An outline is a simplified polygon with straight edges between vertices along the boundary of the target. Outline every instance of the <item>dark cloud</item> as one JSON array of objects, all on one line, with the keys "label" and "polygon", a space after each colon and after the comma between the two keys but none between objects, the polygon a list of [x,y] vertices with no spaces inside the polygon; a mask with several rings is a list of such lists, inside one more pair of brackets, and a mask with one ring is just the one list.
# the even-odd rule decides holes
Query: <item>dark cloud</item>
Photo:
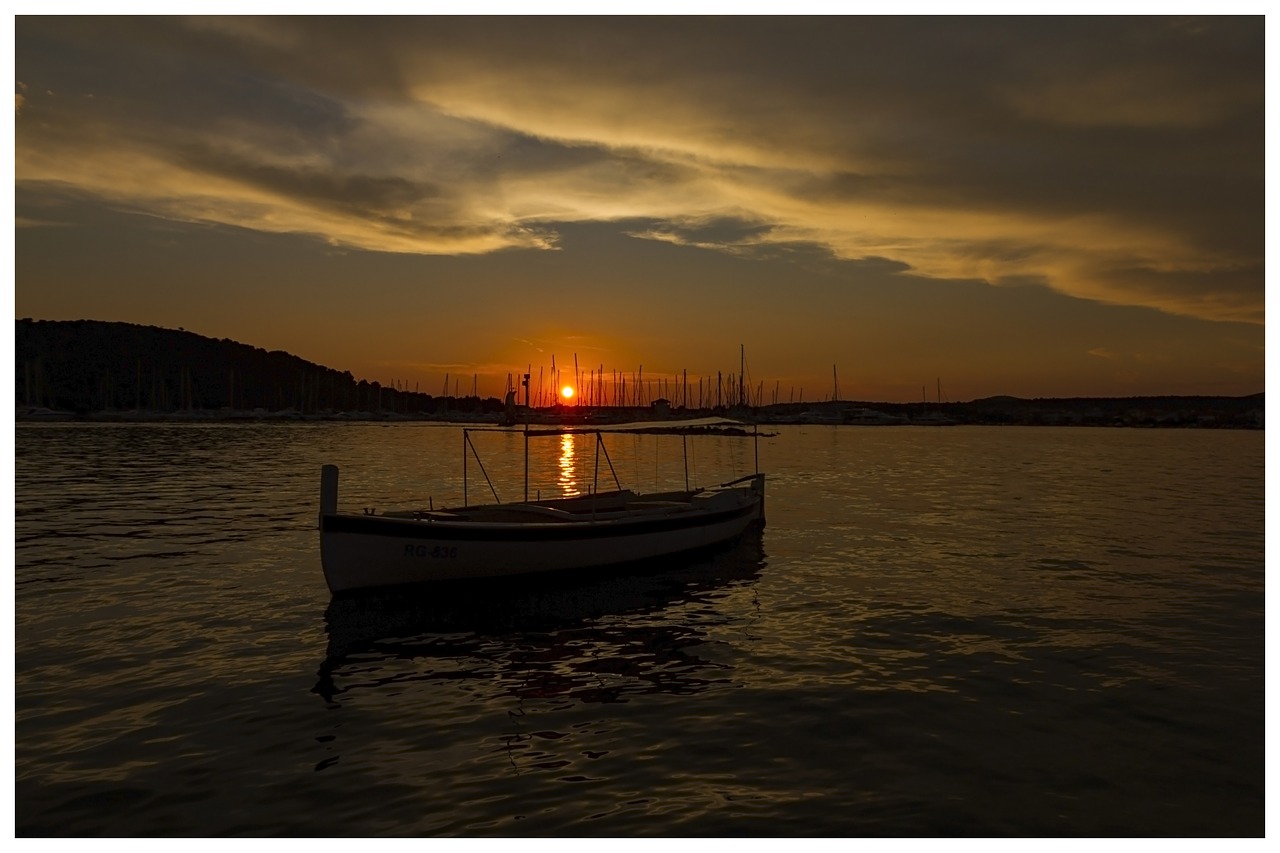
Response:
[{"label": "dark cloud", "polygon": [[395,177],[341,173],[328,169],[309,167],[288,168],[255,161],[237,154],[203,146],[174,150],[174,159],[186,167],[203,174],[228,178],[276,195],[286,196],[311,204],[357,215],[394,217],[394,210],[407,211],[425,201],[439,199],[443,194],[438,186],[415,182]]},{"label": "dark cloud", "polygon": [[1218,318],[1260,320],[1263,306],[1265,50],[1263,18],[1050,17],[434,18],[22,18],[16,25],[16,74],[26,84],[17,134],[18,182],[61,182],[162,215],[298,232],[373,250],[472,253],[512,246],[550,246],[569,222],[646,220],[660,224],[637,234],[746,256],[812,252],[847,261],[874,257],[929,277],[1045,281],[1067,294]]},{"label": "dark cloud", "polygon": [[1219,267],[1189,271],[1149,268],[1121,268],[1100,270],[1097,275],[1100,299],[1112,291],[1136,295],[1138,302],[1144,294],[1153,299],[1167,299],[1174,294],[1186,307],[1185,314],[1214,317],[1231,317],[1241,321],[1261,324],[1265,322],[1265,306],[1257,284],[1265,278],[1265,268],[1260,264],[1235,268]]}]

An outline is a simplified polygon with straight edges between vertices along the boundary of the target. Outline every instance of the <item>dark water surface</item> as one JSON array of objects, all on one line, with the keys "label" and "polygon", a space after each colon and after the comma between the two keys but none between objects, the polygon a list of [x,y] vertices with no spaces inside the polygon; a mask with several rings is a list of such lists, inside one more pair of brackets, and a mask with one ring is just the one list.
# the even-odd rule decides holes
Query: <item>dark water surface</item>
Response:
[{"label": "dark water surface", "polygon": [[[132,425],[19,425],[16,430],[16,828],[19,835],[1256,835],[1264,834],[1264,435],[1260,432],[1025,428],[785,427],[759,442],[760,468],[769,473],[766,528],[720,556],[629,578],[370,595],[331,600],[320,572],[315,524],[321,463],[342,466],[342,507],[456,503],[461,496],[462,430],[410,424]],[[608,457],[625,487],[683,484],[681,438],[615,436]],[[589,437],[535,442],[531,478],[543,496],[586,491],[596,468]],[[751,439],[690,438],[692,480],[713,484],[753,470]],[[507,501],[523,489],[522,438],[495,434],[475,437],[495,489]],[[471,500],[489,492],[472,466]]]}]

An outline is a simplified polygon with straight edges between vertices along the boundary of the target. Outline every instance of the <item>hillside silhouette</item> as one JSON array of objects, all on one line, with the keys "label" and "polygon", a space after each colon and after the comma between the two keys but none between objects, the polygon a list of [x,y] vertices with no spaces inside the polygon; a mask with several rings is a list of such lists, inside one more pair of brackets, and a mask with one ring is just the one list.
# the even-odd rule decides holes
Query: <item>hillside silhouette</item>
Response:
[{"label": "hillside silhouette", "polygon": [[445,408],[456,411],[501,411],[502,403],[495,399],[440,397],[361,379],[282,351],[271,351],[226,339],[214,339],[189,332],[127,323],[85,320],[55,321],[19,319],[15,328],[16,405],[78,413],[125,411],[171,412],[221,410],[274,412],[288,410],[303,414],[346,412],[429,413]]}]

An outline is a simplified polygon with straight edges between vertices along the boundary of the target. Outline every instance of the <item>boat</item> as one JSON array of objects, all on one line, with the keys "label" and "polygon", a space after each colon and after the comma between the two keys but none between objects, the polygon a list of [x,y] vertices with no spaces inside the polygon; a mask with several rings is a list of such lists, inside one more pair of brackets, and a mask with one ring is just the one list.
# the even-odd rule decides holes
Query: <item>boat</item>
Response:
[{"label": "boat", "polygon": [[866,408],[855,408],[844,412],[844,423],[855,425],[876,426],[899,425],[905,423],[906,419],[900,416],[888,414],[880,411]]},{"label": "boat", "polygon": [[512,503],[497,502],[471,506],[466,499],[465,447],[475,448],[464,429],[464,497],[462,506],[343,512],[338,509],[339,469],[333,465],[322,465],[319,522],[321,563],[331,593],[411,584],[508,577],[575,570],[606,571],[727,545],[755,525],[763,525],[765,474],[758,472],[710,487],[684,489],[640,494],[629,489],[597,490],[579,496],[528,500],[527,457],[529,436],[587,432],[596,434],[597,462],[604,447],[602,429],[530,431],[526,426],[526,500]]},{"label": "boat", "polygon": [[911,425],[924,426],[951,426],[956,424],[955,420],[939,412],[935,412],[929,411],[915,417],[910,420]]},{"label": "boat", "polygon": [[844,423],[843,414],[839,411],[830,411],[810,410],[800,414],[794,418],[794,422],[807,425],[838,425]]}]

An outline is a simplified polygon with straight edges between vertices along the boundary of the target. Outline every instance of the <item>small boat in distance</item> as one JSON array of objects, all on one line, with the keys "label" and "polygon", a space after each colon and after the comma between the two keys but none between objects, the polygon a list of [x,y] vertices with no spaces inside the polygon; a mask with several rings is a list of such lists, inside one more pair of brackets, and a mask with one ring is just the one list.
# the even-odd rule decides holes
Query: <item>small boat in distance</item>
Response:
[{"label": "small boat in distance", "polygon": [[[765,474],[757,472],[716,486],[646,494],[621,489],[570,497],[528,501],[519,502],[466,505],[458,507],[344,513],[338,510],[338,468],[324,464],[321,474],[321,497],[319,519],[321,560],[327,585],[333,594],[362,589],[439,581],[491,578],[580,569],[616,570],[622,566],[704,550],[730,542],[763,520]],[[593,431],[597,437],[597,455],[604,447],[600,429],[588,430],[540,431],[538,435]],[[464,429],[464,445],[474,449]]]}]

